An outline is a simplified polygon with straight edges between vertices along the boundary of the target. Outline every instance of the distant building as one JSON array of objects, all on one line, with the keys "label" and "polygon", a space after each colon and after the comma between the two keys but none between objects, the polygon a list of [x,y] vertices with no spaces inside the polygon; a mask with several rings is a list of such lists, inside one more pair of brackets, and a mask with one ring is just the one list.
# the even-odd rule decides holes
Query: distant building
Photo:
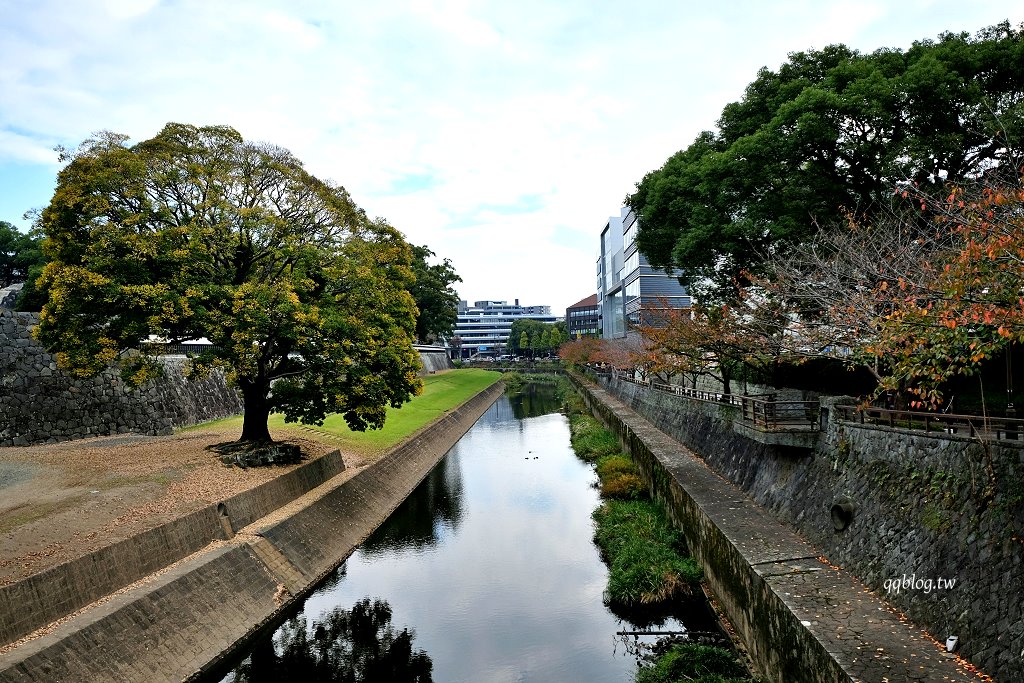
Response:
[{"label": "distant building", "polygon": [[576,339],[589,336],[594,337],[601,336],[601,308],[596,294],[593,294],[567,308],[566,313],[566,321],[567,331],[570,339]]},{"label": "distant building", "polygon": [[454,357],[469,358],[476,356],[494,357],[508,352],[508,344],[512,323],[521,319],[530,319],[545,323],[555,323],[559,318],[551,314],[550,306],[521,306],[517,298],[513,305],[503,301],[476,301],[472,306],[468,306],[466,301],[460,301],[456,326],[450,345]]},{"label": "distant building", "polygon": [[657,307],[690,308],[692,299],[677,278],[661,270],[652,268],[636,244],[638,218],[630,208],[621,208],[619,216],[609,218],[601,233],[599,257],[597,263],[597,299],[601,310],[602,336],[606,338],[624,337],[629,329],[643,324],[643,310]]}]

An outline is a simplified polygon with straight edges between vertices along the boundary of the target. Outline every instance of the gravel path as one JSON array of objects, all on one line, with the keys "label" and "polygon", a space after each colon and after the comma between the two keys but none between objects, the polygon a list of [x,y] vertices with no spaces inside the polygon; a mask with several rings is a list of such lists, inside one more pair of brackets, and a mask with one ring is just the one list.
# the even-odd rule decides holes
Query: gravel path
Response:
[{"label": "gravel path", "polygon": [[[109,544],[255,486],[293,469],[298,466],[245,469],[224,466],[206,447],[237,438],[237,426],[200,428],[165,437],[122,435],[46,445],[0,449],[0,585],[4,585]],[[317,457],[338,447],[308,431],[296,429],[274,434],[275,438],[300,445],[306,458]]]}]

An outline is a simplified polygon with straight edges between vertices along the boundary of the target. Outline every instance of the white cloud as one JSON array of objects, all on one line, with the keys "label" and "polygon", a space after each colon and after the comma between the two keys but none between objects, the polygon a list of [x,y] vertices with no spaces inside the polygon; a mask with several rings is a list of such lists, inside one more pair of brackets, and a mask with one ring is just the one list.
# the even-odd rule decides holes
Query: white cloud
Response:
[{"label": "white cloud", "polygon": [[[544,0],[340,3],[330,0],[284,3],[267,0],[105,1],[100,12],[87,3],[0,1],[0,90],[0,163],[53,165],[53,144],[75,145],[95,130],[111,128],[140,140],[154,135],[167,121],[233,125],[248,138],[266,140],[290,148],[315,174],[342,183],[371,215],[383,215],[415,241],[452,260],[466,281],[459,289],[466,299],[509,298],[561,308],[594,291],[593,264],[599,230],[636,181],[713,124],[727,102],[738,99],[761,65],[776,69],[789,52],[844,41],[861,50],[903,45],[950,29],[973,31],[1006,17],[1020,23],[1024,10],[987,1],[909,0],[904,3],[798,0],[697,5],[664,1],[623,4]],[[46,203],[42,196],[24,199],[29,206]]]},{"label": "white cloud", "polygon": [[102,0],[101,4],[107,14],[113,18],[122,20],[134,18],[145,14],[159,4],[160,0]]}]

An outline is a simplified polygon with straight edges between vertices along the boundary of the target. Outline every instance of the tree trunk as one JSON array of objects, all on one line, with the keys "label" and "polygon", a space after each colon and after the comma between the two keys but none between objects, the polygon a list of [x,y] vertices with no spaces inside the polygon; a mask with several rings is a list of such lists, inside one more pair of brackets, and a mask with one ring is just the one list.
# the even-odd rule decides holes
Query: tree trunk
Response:
[{"label": "tree trunk", "polygon": [[268,398],[269,386],[263,387],[257,385],[240,386],[243,395],[244,411],[242,433],[239,440],[249,442],[272,442],[268,427],[268,421],[270,410],[270,406]]}]

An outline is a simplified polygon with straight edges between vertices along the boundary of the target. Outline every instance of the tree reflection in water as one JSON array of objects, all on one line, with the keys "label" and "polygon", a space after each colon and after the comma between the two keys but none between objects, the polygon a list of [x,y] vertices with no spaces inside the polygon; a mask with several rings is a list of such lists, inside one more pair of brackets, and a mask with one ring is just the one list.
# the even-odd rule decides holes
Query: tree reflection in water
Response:
[{"label": "tree reflection in water", "polygon": [[557,391],[557,386],[552,383],[535,383],[527,382],[524,386],[523,391],[510,397],[514,416],[518,419],[524,419],[559,412],[561,407],[561,403]]},{"label": "tree reflection in water", "polygon": [[235,670],[234,681],[238,683],[267,683],[285,680],[293,680],[314,683],[368,683],[372,681],[389,681],[397,683],[432,683],[433,662],[423,650],[413,651],[414,633],[405,628],[397,634],[391,624],[392,610],[385,600],[365,598],[356,603],[351,610],[336,608],[308,628],[306,619],[301,616],[289,620],[277,632],[276,644],[270,634],[255,644],[250,657]]}]

